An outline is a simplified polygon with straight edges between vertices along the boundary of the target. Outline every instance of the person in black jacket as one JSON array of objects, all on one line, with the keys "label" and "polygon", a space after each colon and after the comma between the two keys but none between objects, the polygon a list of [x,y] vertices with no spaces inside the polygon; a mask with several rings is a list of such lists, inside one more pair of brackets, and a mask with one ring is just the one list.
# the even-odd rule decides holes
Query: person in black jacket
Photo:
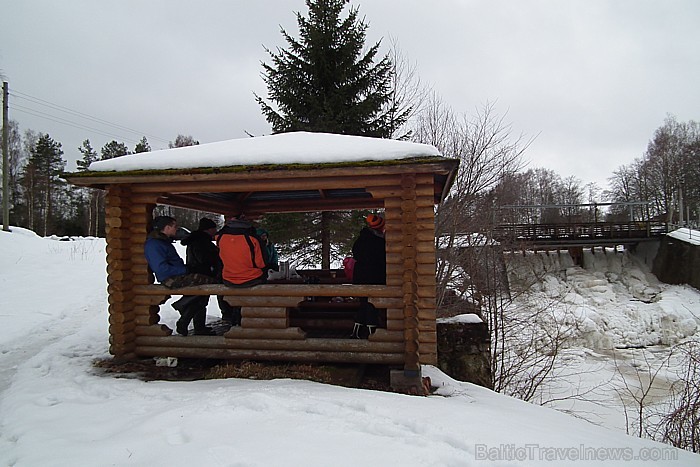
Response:
[{"label": "person in black jacket", "polygon": [[352,250],[355,261],[353,273],[353,284],[386,284],[386,250],[384,234],[385,230],[385,222],[382,217],[374,214],[369,214],[366,219],[368,226],[363,228],[360,233],[358,238],[353,245]]},{"label": "person in black jacket", "polygon": [[[353,245],[352,249],[355,262],[353,270],[353,284],[374,284],[381,285],[386,284],[386,263],[385,222],[381,215],[371,214],[366,217],[367,226],[362,229],[358,238]],[[370,303],[368,297],[359,297],[360,306],[355,317],[355,322],[351,337],[358,338],[366,338],[373,333],[379,324],[378,310]]]},{"label": "person in black jacket", "polygon": [[199,228],[181,241],[181,244],[186,246],[186,263],[189,270],[195,272],[214,277],[220,272],[218,247],[212,241],[217,229],[216,223],[208,218],[204,217],[199,220]]},{"label": "person in black jacket", "polygon": [[[204,217],[200,219],[198,229],[191,233],[187,238],[180,242],[187,247],[186,254],[186,263],[189,270],[216,278],[217,282],[221,282],[222,263],[219,254],[219,248],[212,242],[217,231],[217,226],[215,222],[208,218]],[[224,296],[217,296],[217,300],[222,314],[222,319],[234,325],[240,325],[240,307],[234,307],[224,300]]]}]

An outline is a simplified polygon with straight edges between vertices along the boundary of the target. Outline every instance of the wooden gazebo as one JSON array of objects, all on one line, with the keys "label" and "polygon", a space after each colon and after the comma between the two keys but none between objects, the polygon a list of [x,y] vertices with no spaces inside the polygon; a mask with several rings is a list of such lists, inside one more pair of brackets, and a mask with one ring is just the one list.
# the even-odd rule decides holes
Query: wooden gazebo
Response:
[{"label": "wooden gazebo", "polygon": [[[392,378],[411,384],[420,382],[420,364],[437,364],[434,206],[442,201],[455,176],[458,161],[440,156],[433,146],[398,141],[328,134],[288,133],[130,155],[91,164],[89,171],[67,174],[69,183],[106,190],[107,256],[110,350],[114,356],[125,359],[154,356],[300,361],[373,363],[403,366],[403,372],[392,372]],[[283,212],[306,212],[363,209],[383,209],[386,221],[387,263],[387,284],[366,286],[346,284],[266,284],[241,290],[214,285],[171,290],[155,283],[142,252],[155,205],[160,204],[224,214],[240,209],[249,216]],[[379,309],[386,310],[384,326],[366,340],[315,338],[291,323],[289,312],[307,297],[338,297],[367,297]],[[173,295],[225,295],[231,304],[242,307],[242,323],[222,336],[176,337],[168,326],[160,323],[159,307]]]}]

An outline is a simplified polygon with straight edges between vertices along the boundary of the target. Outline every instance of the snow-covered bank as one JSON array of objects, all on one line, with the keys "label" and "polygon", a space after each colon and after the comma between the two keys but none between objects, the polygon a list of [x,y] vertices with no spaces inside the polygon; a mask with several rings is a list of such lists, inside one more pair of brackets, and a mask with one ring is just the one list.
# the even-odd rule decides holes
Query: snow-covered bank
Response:
[{"label": "snow-covered bank", "polygon": [[[606,429],[552,410],[509,398],[470,384],[455,381],[430,366],[424,370],[440,388],[437,395],[423,398],[288,380],[258,381],[236,379],[187,382],[147,382],[101,375],[92,365],[94,359],[107,357],[108,333],[104,253],[102,240],[84,239],[66,243],[14,231],[0,234],[0,283],[3,302],[12,304],[14,312],[0,315],[0,366],[9,379],[0,394],[0,465],[16,466],[199,465],[302,465],[306,466],[349,465],[465,466],[480,465],[598,465],[605,459],[608,465],[636,465],[630,460],[667,459],[663,465],[697,466],[700,456]],[[94,254],[81,254],[91,245],[99,245]]]},{"label": "snow-covered bank", "polygon": [[700,245],[700,231],[692,229],[686,228],[680,228],[669,233],[668,236],[693,245]]}]

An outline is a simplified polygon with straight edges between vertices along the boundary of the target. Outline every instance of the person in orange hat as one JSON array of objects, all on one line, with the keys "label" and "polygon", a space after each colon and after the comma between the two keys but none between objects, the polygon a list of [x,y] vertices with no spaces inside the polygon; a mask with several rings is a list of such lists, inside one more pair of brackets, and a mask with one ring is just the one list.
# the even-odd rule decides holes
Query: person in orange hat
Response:
[{"label": "person in orange hat", "polygon": [[371,214],[366,217],[367,226],[362,229],[358,238],[353,245],[352,250],[355,263],[353,271],[353,284],[386,284],[386,250],[384,234],[385,232],[385,222],[382,216],[375,214]]},{"label": "person in orange hat", "polygon": [[[386,264],[385,225],[384,218],[376,214],[371,214],[366,217],[367,226],[362,229],[358,238],[353,245],[352,251],[355,262],[353,269],[353,284],[386,284]],[[357,338],[366,338],[375,331],[379,324],[378,310],[369,301],[368,297],[359,297],[360,306],[356,313],[354,327],[350,337]]]}]

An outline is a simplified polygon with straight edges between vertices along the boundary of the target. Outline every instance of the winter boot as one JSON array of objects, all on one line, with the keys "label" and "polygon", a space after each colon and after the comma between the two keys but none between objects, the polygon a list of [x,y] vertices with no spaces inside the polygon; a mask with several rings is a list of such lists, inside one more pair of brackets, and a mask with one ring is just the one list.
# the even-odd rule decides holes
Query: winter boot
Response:
[{"label": "winter boot", "polygon": [[208,295],[203,297],[198,297],[201,299],[196,302],[196,306],[193,318],[194,330],[194,335],[215,335],[215,334],[212,328],[206,325],[206,306],[208,302]]},{"label": "winter boot", "polygon": [[189,323],[184,321],[182,317],[177,321],[176,325],[176,329],[177,333],[183,336],[187,336],[188,334],[188,327]]},{"label": "winter boot", "polygon": [[180,335],[184,336],[188,336],[188,331],[189,325],[192,321],[197,310],[193,301],[189,301],[187,306],[181,310],[181,318],[177,321],[176,326],[176,330]]},{"label": "winter boot", "polygon": [[194,331],[194,335],[201,336],[215,336],[216,334],[212,328],[208,326],[202,326],[204,327],[195,328]]},{"label": "winter boot", "polygon": [[368,339],[369,335],[373,333],[376,326],[372,326],[359,323],[355,321],[351,336],[352,338],[361,339]]}]

